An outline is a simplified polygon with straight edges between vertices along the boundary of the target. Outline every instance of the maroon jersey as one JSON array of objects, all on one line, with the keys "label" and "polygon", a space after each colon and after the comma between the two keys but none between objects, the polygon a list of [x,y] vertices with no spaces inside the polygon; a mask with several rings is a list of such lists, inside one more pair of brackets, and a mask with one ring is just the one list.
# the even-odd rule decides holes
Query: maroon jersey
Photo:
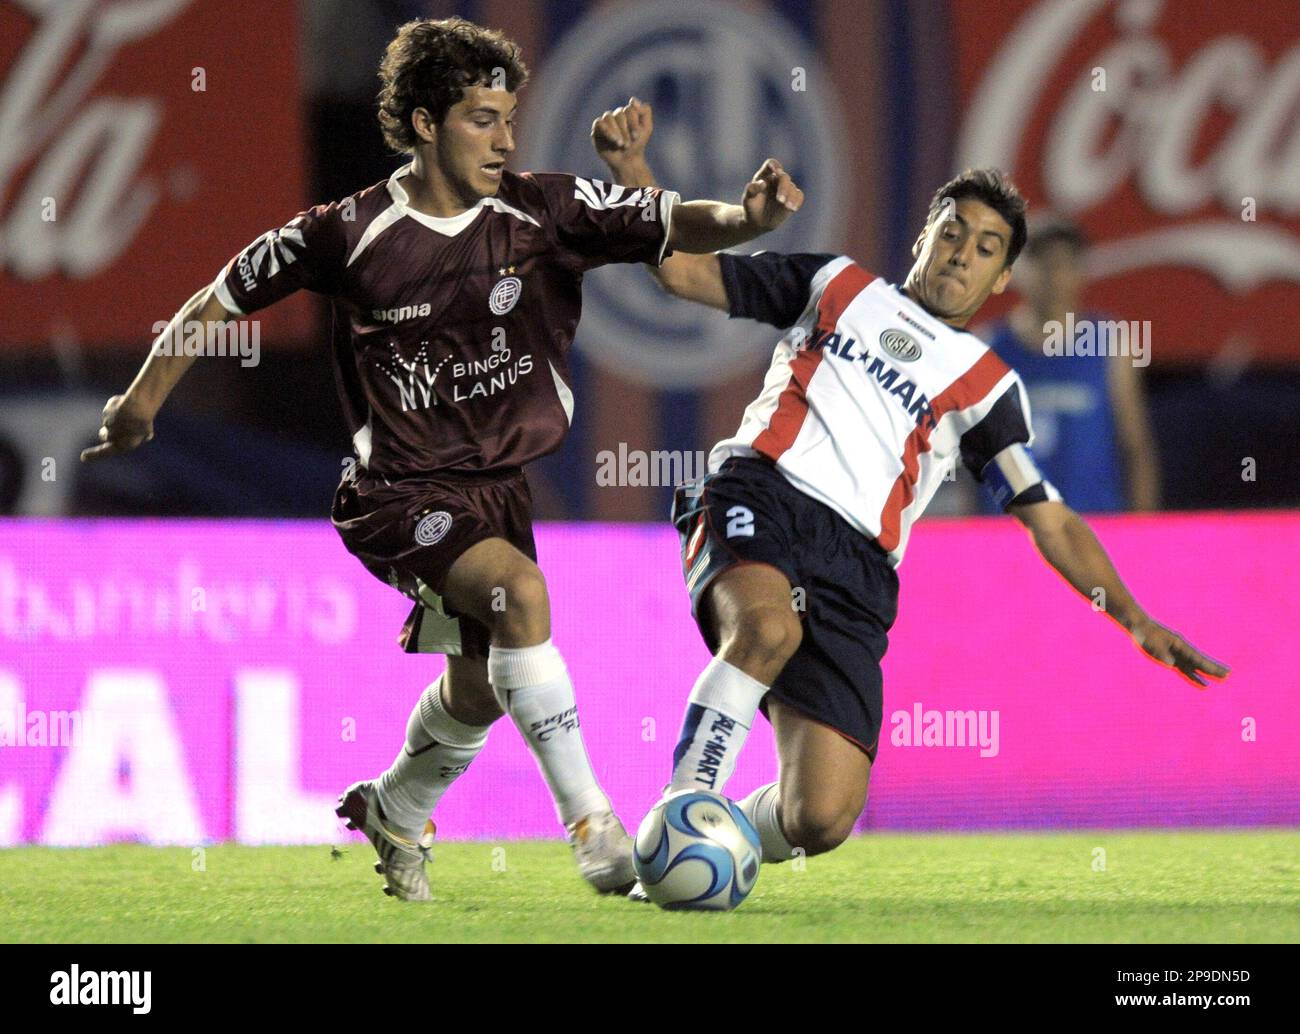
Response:
[{"label": "maroon jersey", "polygon": [[249,314],[303,288],[329,296],[334,307],[333,356],[343,406],[364,476],[392,481],[444,471],[487,472],[519,467],[557,449],[568,429],[573,406],[567,358],[581,312],[581,282],[585,271],[610,262],[662,262],[676,193],[655,188],[627,188],[559,173],[504,173],[499,191],[458,216],[440,219],[411,209],[400,179],[411,170],[408,164],[386,180],[337,203],[316,206],[253,242],[230,262],[214,285],[217,299],[232,313]]}]

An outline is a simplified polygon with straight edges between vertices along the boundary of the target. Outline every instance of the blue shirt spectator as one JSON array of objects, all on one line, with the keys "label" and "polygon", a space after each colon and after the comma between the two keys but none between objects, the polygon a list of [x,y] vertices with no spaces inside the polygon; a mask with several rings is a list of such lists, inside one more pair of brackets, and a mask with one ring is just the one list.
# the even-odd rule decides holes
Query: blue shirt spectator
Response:
[{"label": "blue shirt spectator", "polygon": [[[1068,220],[1050,217],[1034,224],[1011,281],[1022,299],[1005,320],[975,332],[1024,379],[1029,395],[1036,437],[1033,452],[1043,470],[1071,508],[1083,512],[1145,511],[1159,507],[1158,462],[1139,371],[1150,360],[1149,342],[1130,342],[1106,335],[1106,317],[1081,312],[1088,243],[1081,230]],[[1064,342],[1070,327],[1074,330],[1074,342]],[[1086,345],[1077,354],[1073,344]]]}]

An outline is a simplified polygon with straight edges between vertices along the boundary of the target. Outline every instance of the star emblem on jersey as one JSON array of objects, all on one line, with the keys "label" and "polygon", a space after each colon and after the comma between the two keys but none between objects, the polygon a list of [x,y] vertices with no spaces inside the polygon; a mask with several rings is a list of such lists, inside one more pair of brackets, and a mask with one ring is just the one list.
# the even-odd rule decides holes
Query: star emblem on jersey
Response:
[{"label": "star emblem on jersey", "polygon": [[452,517],[446,511],[438,511],[422,518],[416,526],[414,536],[416,543],[422,546],[427,546],[435,544],[443,539],[450,529],[452,524]]},{"label": "star emblem on jersey", "polygon": [[492,312],[497,315],[503,315],[509,312],[515,307],[522,290],[522,283],[518,277],[510,276],[496,283],[489,297],[489,306]]},{"label": "star emblem on jersey", "polygon": [[895,328],[890,328],[881,333],[879,341],[887,353],[902,362],[911,362],[917,360],[922,354],[921,346],[916,339],[906,332]]}]

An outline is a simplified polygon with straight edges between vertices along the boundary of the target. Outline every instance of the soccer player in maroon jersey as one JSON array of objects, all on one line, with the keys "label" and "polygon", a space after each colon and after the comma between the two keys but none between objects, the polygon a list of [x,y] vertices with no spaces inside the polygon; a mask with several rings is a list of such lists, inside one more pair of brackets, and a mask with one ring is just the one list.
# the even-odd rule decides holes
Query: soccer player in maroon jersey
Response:
[{"label": "soccer player in maroon jersey", "polygon": [[[991,294],[1002,292],[1026,235],[1023,197],[995,170],[970,170],[939,189],[912,251],[916,260],[901,291],[841,255],[678,255],[653,271],[668,293],[783,329],[763,391],[747,411],[738,434],[714,447],[705,479],[678,488],[672,507],[696,621],[714,656],[691,691],[668,790],[722,790],[760,707],[773,723],[780,763],[780,780],[757,789],[739,804],[759,833],[765,862],[831,851],[849,835],[864,807],[883,716],[881,661],[897,608],[897,574],[910,523],[921,513],[945,471],[961,461],[1029,531],[1042,557],[1080,594],[1096,600],[1146,654],[1203,688],[1203,675],[1223,679],[1229,670],[1150,617],[1129,593],[1094,534],[1039,472],[1032,457],[1029,407],[1019,378],[964,327]],[[637,102],[595,120],[592,141],[620,183],[648,188],[656,182],[643,154],[654,125],[649,106]]]},{"label": "soccer player in maroon jersey", "polygon": [[[579,320],[583,272],[611,261],[659,263],[670,250],[708,252],[742,243],[776,227],[802,204],[802,194],[774,159],[763,163],[737,206],[710,201],[681,202],[671,190],[625,188],[561,173],[513,173],[505,169],[514,144],[516,94],[528,77],[517,46],[500,34],[456,18],[408,22],[389,45],[380,69],[379,118],[388,144],[413,159],[387,179],[340,202],[318,205],[255,240],[188,301],[159,340],[178,335],[183,327],[245,316],[303,288],[329,296],[333,307],[333,362],[357,458],[337,490],[331,517],[346,546],[368,569],[415,601],[399,640],[408,652],[446,652],[447,672],[424,691],[409,718],[404,748],[381,778],[356,783],[341,796],[339,813],[375,845],[387,893],[410,901],[430,898],[425,868],[434,833],[429,817],[441,795],[481,750],[492,722],[507,712],[525,738],[549,787],[584,877],[601,892],[624,889],[633,882],[630,841],[595,778],[580,733],[572,683],[551,637],[547,582],[537,565],[524,465],[558,448],[574,410],[566,358]],[[154,415],[194,358],[154,348],[129,389],[106,403],[99,443],[82,454],[88,460],[134,448],[151,438]]]}]

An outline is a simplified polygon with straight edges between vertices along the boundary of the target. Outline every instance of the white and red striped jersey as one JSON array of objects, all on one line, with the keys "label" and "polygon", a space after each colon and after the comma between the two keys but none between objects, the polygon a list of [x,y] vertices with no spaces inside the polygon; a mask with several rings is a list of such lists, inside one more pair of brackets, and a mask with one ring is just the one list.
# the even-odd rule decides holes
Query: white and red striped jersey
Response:
[{"label": "white and red striped jersey", "polygon": [[843,256],[760,253],[753,256],[719,255],[730,315],[761,320],[787,331],[778,343],[760,395],[747,408],[736,435],[717,444],[710,454],[710,471],[732,457],[767,456],[797,489],[832,508],[856,529],[876,540],[896,567],[901,562],[912,526],[959,459],[1005,506],[1061,497],[1041,476],[1028,449],[1032,439],[1029,400],[1018,375],[974,335],[942,322],[897,288]]}]

